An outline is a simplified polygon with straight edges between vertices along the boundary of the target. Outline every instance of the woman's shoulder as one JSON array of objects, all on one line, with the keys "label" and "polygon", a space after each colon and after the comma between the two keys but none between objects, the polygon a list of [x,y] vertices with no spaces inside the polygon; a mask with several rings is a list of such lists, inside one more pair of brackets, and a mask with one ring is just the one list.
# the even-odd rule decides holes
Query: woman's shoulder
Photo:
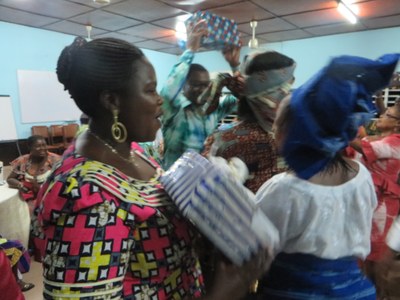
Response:
[{"label": "woman's shoulder", "polygon": [[27,154],[23,154],[25,155],[22,155],[18,157],[12,161],[10,163],[11,166],[14,166],[24,164],[28,162],[29,160],[29,156],[31,155]]},{"label": "woman's shoulder", "polygon": [[47,161],[51,166],[55,164],[56,163],[61,160],[61,156],[57,154],[50,152],[48,152]]},{"label": "woman's shoulder", "polygon": [[271,193],[281,194],[287,193],[288,189],[293,190],[297,188],[297,186],[301,186],[301,181],[304,181],[295,176],[289,172],[284,172],[277,174],[272,177],[263,184],[259,189],[256,194],[258,197],[262,197]]}]

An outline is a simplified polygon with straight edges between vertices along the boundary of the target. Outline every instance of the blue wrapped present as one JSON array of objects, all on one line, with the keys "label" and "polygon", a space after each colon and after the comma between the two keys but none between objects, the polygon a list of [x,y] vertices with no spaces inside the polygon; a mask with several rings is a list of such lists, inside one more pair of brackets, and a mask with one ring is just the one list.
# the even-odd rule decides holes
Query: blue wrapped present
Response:
[{"label": "blue wrapped present", "polygon": [[257,208],[255,201],[255,195],[222,169],[211,163],[205,158],[193,151],[188,151],[181,156],[161,178],[161,182],[167,192],[183,214],[187,218],[218,248],[235,264],[240,265],[262,248],[268,248],[275,249],[278,244],[279,238],[277,230],[261,210]]},{"label": "blue wrapped present", "polygon": [[222,17],[207,11],[196,11],[185,23],[187,32],[198,22],[202,20],[206,21],[208,31],[208,35],[203,37],[201,43],[201,47],[212,50],[225,48],[227,46],[240,46],[240,36],[238,31],[237,24],[234,20],[229,19],[225,17]]}]

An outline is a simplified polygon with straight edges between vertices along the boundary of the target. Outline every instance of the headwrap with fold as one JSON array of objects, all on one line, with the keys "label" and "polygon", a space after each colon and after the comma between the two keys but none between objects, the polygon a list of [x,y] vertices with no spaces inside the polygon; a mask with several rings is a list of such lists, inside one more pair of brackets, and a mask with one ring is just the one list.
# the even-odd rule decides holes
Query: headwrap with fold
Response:
[{"label": "headwrap with fold", "polygon": [[[266,131],[271,131],[273,123],[275,119],[277,109],[281,100],[287,95],[289,94],[293,80],[293,75],[296,64],[294,63],[293,65],[278,69],[273,69],[254,73],[246,77],[246,85],[244,93],[246,100],[250,107],[259,125]],[[242,67],[244,71],[247,66],[259,53],[255,53],[255,54],[247,58]]]},{"label": "headwrap with fold", "polygon": [[387,86],[396,67],[400,54],[388,54],[381,57],[376,61],[360,57],[350,56],[342,56],[332,59],[330,63],[304,84],[293,92],[290,103],[292,118],[283,147],[283,155],[289,167],[293,169],[300,178],[308,179],[326,167],[336,153],[348,145],[348,142],[355,138],[358,128],[371,118],[375,110],[372,100],[372,95],[377,91]]}]

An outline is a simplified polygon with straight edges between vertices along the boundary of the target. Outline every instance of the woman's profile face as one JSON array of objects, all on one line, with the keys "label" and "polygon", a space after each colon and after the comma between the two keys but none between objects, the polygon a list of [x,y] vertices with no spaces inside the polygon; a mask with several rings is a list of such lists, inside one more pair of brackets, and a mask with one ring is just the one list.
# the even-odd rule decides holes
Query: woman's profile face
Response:
[{"label": "woman's profile face", "polygon": [[161,126],[160,118],[162,114],[162,110],[161,108],[163,101],[156,89],[157,85],[157,81],[155,71],[152,64],[144,57],[133,64],[134,72],[129,84],[126,95],[122,98],[119,117],[121,122],[126,126],[128,133],[128,140],[140,142],[154,141],[157,131]]},{"label": "woman's profile face", "polygon": [[43,139],[37,139],[33,144],[30,150],[30,155],[34,157],[45,157],[47,154],[47,144],[45,140]]},{"label": "woman's profile face", "polygon": [[398,127],[399,129],[400,119],[400,114],[397,110],[396,107],[393,106],[388,108],[387,109],[380,117],[376,122],[376,126],[378,130],[388,132],[394,132]]}]

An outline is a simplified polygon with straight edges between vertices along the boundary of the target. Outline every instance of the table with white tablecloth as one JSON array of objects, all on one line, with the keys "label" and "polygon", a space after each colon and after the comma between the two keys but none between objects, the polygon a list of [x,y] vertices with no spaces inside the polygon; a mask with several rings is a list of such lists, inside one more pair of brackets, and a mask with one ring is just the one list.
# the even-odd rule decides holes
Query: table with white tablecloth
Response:
[{"label": "table with white tablecloth", "polygon": [[0,235],[10,240],[17,240],[21,241],[25,248],[28,249],[29,234],[30,226],[30,217],[28,205],[25,201],[21,200],[19,195],[19,191],[16,189],[9,188],[7,184],[5,184],[0,186]]}]

